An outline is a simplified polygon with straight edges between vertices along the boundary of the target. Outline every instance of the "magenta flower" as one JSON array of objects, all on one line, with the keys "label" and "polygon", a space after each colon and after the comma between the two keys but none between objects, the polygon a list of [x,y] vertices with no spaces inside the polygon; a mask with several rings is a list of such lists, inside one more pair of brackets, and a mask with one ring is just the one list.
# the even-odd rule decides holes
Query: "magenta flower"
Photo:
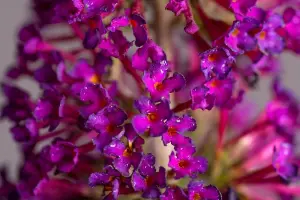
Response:
[{"label": "magenta flower", "polygon": [[221,200],[222,198],[222,197],[219,191],[216,187],[211,185],[205,186],[204,185],[202,182],[198,181],[193,181],[189,183],[188,188],[188,192],[189,200],[199,199],[216,200]]},{"label": "magenta flower", "polygon": [[29,96],[29,94],[23,90],[13,86],[5,84],[2,84],[1,87],[3,92],[8,100],[8,102],[3,106],[1,114],[2,117],[6,117],[15,122],[18,122],[26,119],[30,117],[31,117],[31,104]]},{"label": "magenta flower", "polygon": [[242,21],[235,21],[231,29],[228,34],[225,38],[225,43],[230,49],[238,54],[241,54],[247,51],[253,50],[256,46],[257,41],[256,40],[256,39],[252,34],[258,27],[256,20],[250,18],[246,18]]},{"label": "magenta flower", "polygon": [[143,81],[144,82],[147,89],[150,93],[152,99],[155,101],[162,99],[170,100],[169,99],[169,95],[170,93],[178,91],[184,87],[185,83],[185,81],[184,76],[178,73],[174,73],[172,76],[168,77],[168,72],[165,66],[153,66],[153,67],[149,69],[150,70],[144,72]]},{"label": "magenta flower", "polygon": [[74,167],[77,164],[78,160],[79,153],[76,146],[70,142],[65,141],[61,140],[56,140],[51,146],[50,152],[51,160],[57,167],[58,170],[64,172],[70,172]]},{"label": "magenta flower", "polygon": [[35,143],[37,138],[39,134],[39,131],[37,127],[37,123],[32,119],[33,120],[28,120],[26,121],[26,125],[17,125],[11,128],[11,132],[13,135],[14,139],[18,142],[29,145],[31,145]]},{"label": "magenta flower", "polygon": [[237,103],[241,101],[242,96],[243,92],[239,92],[239,93],[237,97],[232,97],[233,95],[234,80],[230,78],[228,78],[223,80],[213,79],[209,81],[206,81],[202,86],[194,88],[191,92],[192,102],[192,109],[199,109],[206,110],[204,109],[211,110],[214,106],[221,107],[227,107],[229,108],[233,106]]},{"label": "magenta flower", "polygon": [[283,178],[287,180],[289,180],[297,176],[298,174],[298,166],[294,164],[293,165],[294,154],[292,145],[291,145],[287,143],[283,143],[277,148],[278,147],[274,147],[273,156],[273,166],[276,170],[277,174],[278,174]]},{"label": "magenta flower", "polygon": [[138,134],[142,134],[147,133],[154,137],[159,136],[160,136],[167,130],[167,126],[164,121],[169,119],[171,117],[172,113],[169,107],[169,102],[162,100],[156,103],[155,103],[146,97],[141,97],[137,102],[136,100],[135,105],[141,114],[137,115],[133,117],[132,122],[134,128]]},{"label": "magenta flower", "polygon": [[[132,59],[132,66],[137,69],[140,70],[146,70],[153,64],[166,66],[167,64],[166,56],[163,50],[156,44],[151,40],[148,40],[145,44],[134,53]],[[151,64],[149,61],[148,61],[149,57],[152,62]]]},{"label": "magenta flower", "polygon": [[232,65],[235,60],[233,56],[231,56],[230,51],[225,48],[219,47],[218,47],[207,51],[200,54],[201,64],[201,69],[203,72],[207,80],[209,80],[214,77],[217,77],[218,79],[222,79],[226,78],[228,74],[231,70]]},{"label": "magenta flower", "polygon": [[86,118],[92,114],[93,114],[99,111],[111,103],[111,100],[109,96],[107,91],[104,89],[102,85],[91,84],[87,84],[81,89],[80,94],[80,100],[87,103],[87,105],[85,105],[80,108],[80,112],[82,116]]},{"label": "magenta flower", "polygon": [[159,188],[163,188],[166,187],[165,169],[162,167],[160,167],[158,172],[157,173],[154,165],[155,163],[155,159],[153,155],[149,154],[148,154],[144,156],[143,157],[137,171],[134,172],[132,176],[132,187],[133,187],[135,191],[142,191],[143,193],[142,197],[147,198],[154,199],[159,197],[160,196],[160,192]]},{"label": "magenta flower", "polygon": [[86,123],[87,128],[96,130],[99,134],[94,140],[96,147],[99,151],[102,151],[104,147],[110,143],[115,136],[116,138],[118,134],[120,134],[123,129],[122,125],[127,118],[127,116],[125,112],[121,109],[115,105],[109,105],[102,110],[95,114],[91,114],[88,119]]},{"label": "magenta flower", "polygon": [[167,189],[165,191],[160,197],[161,200],[188,200],[188,197],[187,196],[181,188],[176,186],[172,186],[174,187],[167,187]]},{"label": "magenta flower", "polygon": [[126,146],[123,142],[117,139],[114,139],[109,145],[105,147],[103,151],[105,155],[113,158],[113,164],[115,168],[116,169],[124,176],[129,176],[129,170],[132,165],[135,170],[137,168],[139,163],[142,156],[140,152],[134,152],[134,146],[130,145]]},{"label": "magenta flower", "polygon": [[256,35],[258,45],[261,51],[266,53],[269,54],[278,54],[282,52],[285,46],[285,43],[283,38],[275,31],[283,26],[283,21],[281,16],[277,14],[272,15],[274,16],[270,16],[267,22],[265,22],[264,26],[261,32]]},{"label": "magenta flower", "polygon": [[188,145],[190,145],[192,142],[190,138],[183,135],[185,132],[190,131],[194,131],[196,128],[196,121],[191,117],[187,115],[181,116],[183,117],[174,116],[170,119],[167,122],[168,129],[162,136],[162,140],[165,146],[169,143],[170,143],[175,146],[173,147],[178,147]]},{"label": "magenta flower", "polygon": [[207,160],[205,158],[198,156],[193,156],[193,155],[196,151],[195,147],[191,145],[187,146],[183,146],[176,148],[176,154],[173,152],[171,153],[169,162],[168,166],[173,169],[176,174],[175,177],[177,179],[187,176],[189,176],[192,178],[196,178],[198,174],[202,174],[203,173],[207,170],[208,166]]},{"label": "magenta flower", "polygon": [[108,186],[112,188],[109,193],[104,199],[117,199],[119,194],[119,191],[121,187],[120,184],[121,184],[118,178],[120,175],[118,171],[113,168],[113,167],[108,165],[104,168],[103,172],[96,172],[91,174],[89,178],[89,184],[92,188],[93,187],[100,185]]}]

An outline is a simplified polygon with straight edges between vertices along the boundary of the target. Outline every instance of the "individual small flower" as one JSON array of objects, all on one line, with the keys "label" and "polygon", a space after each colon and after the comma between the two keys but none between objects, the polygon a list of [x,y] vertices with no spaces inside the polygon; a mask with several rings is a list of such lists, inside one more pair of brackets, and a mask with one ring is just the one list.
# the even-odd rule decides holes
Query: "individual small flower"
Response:
[{"label": "individual small flower", "polygon": [[174,170],[175,174],[175,178],[178,179],[186,176],[190,176],[192,178],[196,178],[198,174],[202,174],[207,170],[208,166],[207,160],[205,158],[198,156],[193,156],[193,155],[196,151],[195,147],[191,145],[187,145],[189,146],[181,146],[177,148],[176,149],[176,154],[173,152],[171,153],[169,162],[168,166]]},{"label": "individual small flower", "polygon": [[168,77],[168,72],[165,68],[167,67],[163,66],[153,66],[153,67],[149,69],[150,70],[144,72],[143,81],[144,82],[147,89],[150,93],[151,97],[154,101],[161,99],[169,99],[169,95],[170,93],[178,91],[184,87],[185,83],[185,81],[184,76],[176,72],[171,75],[173,76]]},{"label": "individual small flower", "polygon": [[167,187],[167,188],[164,193],[160,196],[160,200],[188,200],[188,197],[187,196],[181,188],[177,186],[170,186],[172,187]]},{"label": "individual small flower", "polygon": [[239,54],[241,54],[247,51],[253,50],[256,46],[257,40],[256,42],[256,38],[252,35],[252,32],[255,32],[258,27],[257,21],[253,19],[249,18],[244,18],[243,21],[235,21],[232,26],[231,30],[229,32],[225,37],[225,44],[233,51]]},{"label": "individual small flower", "polygon": [[263,74],[275,74],[275,75],[279,73],[280,71],[280,66],[278,58],[274,57],[276,56],[268,55],[262,55],[258,60],[251,65],[251,67],[253,70],[261,72]]},{"label": "individual small flower", "polygon": [[204,186],[203,182],[199,181],[191,181],[188,186],[188,199],[191,200],[201,199],[210,200],[221,200],[222,198],[222,196],[220,192],[216,187],[211,185],[205,186]]},{"label": "individual small flower", "polygon": [[34,131],[29,130],[26,126],[22,125],[17,125],[11,128],[11,132],[13,135],[14,139],[18,142],[26,144],[34,144],[34,143],[38,136],[38,131],[34,130]]},{"label": "individual small flower", "polygon": [[114,137],[115,137],[120,134],[123,129],[122,125],[127,118],[127,116],[125,112],[120,108],[115,105],[109,105],[102,110],[95,114],[91,114],[88,119],[86,123],[87,128],[96,130],[99,134],[93,141],[95,143],[96,147],[99,151],[102,151],[104,147],[110,143]]},{"label": "individual small flower", "polygon": [[99,75],[100,74],[97,74],[95,70],[88,62],[88,60],[84,59],[79,59],[75,64],[72,69],[73,70],[67,71],[66,72],[66,67],[64,63],[61,63],[58,65],[57,74],[58,77],[61,82],[74,83],[92,83],[96,84],[100,82]]},{"label": "individual small flower", "polygon": [[57,167],[59,171],[65,172],[69,172],[72,171],[72,170],[77,163],[78,161],[79,152],[77,148],[73,143],[59,139],[55,141],[54,142],[51,146],[50,152],[51,160]]},{"label": "individual small flower", "polygon": [[94,49],[99,43],[102,39],[102,35],[106,33],[106,30],[104,25],[100,16],[96,17],[93,17],[95,18],[91,19],[89,24],[90,24],[89,28],[86,32],[82,44],[83,42],[83,47],[87,49]]},{"label": "individual small flower", "polygon": [[53,70],[51,65],[47,65],[47,64],[43,66],[34,71],[34,78],[41,84],[50,84],[48,85],[54,84],[58,82],[56,74],[57,73]]},{"label": "individual small flower", "polygon": [[267,13],[266,11],[261,8],[255,6],[253,7],[248,11],[246,16],[244,17],[248,17],[254,19],[259,23],[257,24],[262,24],[265,20]]},{"label": "individual small flower", "polygon": [[253,7],[256,3],[257,0],[231,0],[230,6],[233,10],[235,14],[242,15],[246,15],[249,9]]},{"label": "individual small flower", "polygon": [[282,143],[278,148],[275,146],[274,145],[273,156],[273,166],[276,170],[277,173],[283,178],[287,180],[289,180],[297,176],[298,174],[298,166],[292,163],[294,155],[293,148],[291,144],[286,143]]},{"label": "individual small flower", "polygon": [[[114,47],[118,52],[118,57],[125,55],[128,50],[133,44],[133,42],[129,42],[126,38],[121,31],[117,30],[117,31],[109,33],[109,37],[114,43]],[[112,56],[114,56],[113,54]]]},{"label": "individual small flower", "polygon": [[113,168],[114,167],[109,165],[104,167],[103,172],[96,172],[91,174],[89,178],[89,185],[92,187],[94,187],[98,185],[104,185],[109,183],[112,182],[113,179],[120,176],[120,173],[116,170]]},{"label": "individual small flower", "polygon": [[50,131],[54,130],[59,124],[60,123],[59,112],[59,108],[61,101],[62,97],[61,96],[57,90],[50,88],[52,89],[45,89],[43,93],[43,97],[39,99],[34,109],[33,114],[33,115],[37,121],[46,122],[50,127]]},{"label": "individual small flower", "polygon": [[282,52],[285,46],[285,43],[283,38],[278,34],[276,30],[281,27],[283,26],[283,22],[282,18],[279,14],[275,14],[271,16],[270,15],[267,21],[265,23],[263,28],[261,32],[259,32],[256,36],[258,44],[259,47],[261,51],[266,53],[269,54],[278,54]]},{"label": "individual small flower", "polygon": [[100,35],[98,30],[96,29],[89,29],[85,34],[83,42],[83,47],[86,49],[95,49],[99,43],[101,39],[101,35]]},{"label": "individual small flower", "polygon": [[112,19],[108,27],[107,28],[109,31],[114,32],[117,30],[118,30],[122,27],[124,27],[129,26],[130,22],[129,18],[126,16],[118,16],[120,17],[116,17]]},{"label": "individual small flower", "polygon": [[84,118],[88,118],[90,115],[98,112],[111,103],[112,100],[110,98],[107,91],[101,86],[103,85],[92,84],[88,83],[90,84],[87,84],[81,89],[80,94],[80,100],[87,103],[87,105],[82,106],[80,109],[80,113]]},{"label": "individual small flower", "polygon": [[209,81],[207,81],[201,86],[195,88],[191,90],[192,104],[192,109],[199,109],[206,110],[204,109],[211,110],[214,106],[221,107],[231,107],[235,105],[236,103],[240,102],[242,96],[242,92],[240,92],[236,98],[232,97],[233,94],[234,80],[230,78],[228,78],[223,80],[213,79]]},{"label": "individual small flower", "polygon": [[136,39],[135,41],[135,45],[138,47],[139,47],[143,46],[146,42],[148,38],[148,34],[146,29],[145,26],[146,22],[144,18],[140,14],[127,12],[126,15],[127,16],[123,16],[117,17],[113,19],[112,20],[108,28],[109,31],[114,32],[121,28],[121,27],[125,27],[131,25],[132,27],[133,33]]},{"label": "individual small flower", "polygon": [[171,11],[177,16],[181,15],[182,13],[185,17],[186,21],[186,25],[184,29],[186,33],[192,34],[196,33],[199,29],[199,28],[193,18],[191,9],[187,0],[169,0],[168,4],[166,5],[166,9]]},{"label": "individual small flower", "polygon": [[214,77],[217,77],[218,79],[222,79],[226,78],[228,74],[231,70],[232,65],[235,60],[234,58],[226,48],[221,47],[217,47],[212,49],[211,49],[204,52],[200,54],[201,64],[201,69],[205,76],[207,80],[209,80]]},{"label": "individual small flower", "polygon": [[[132,57],[132,65],[135,69],[142,70],[147,70],[150,66],[154,64],[159,65],[166,66],[167,64],[166,56],[165,53],[161,47],[156,44],[151,40],[148,40],[145,44],[134,53]],[[148,61],[149,57],[152,62],[151,64],[149,61]]]},{"label": "individual small flower", "polygon": [[[103,172],[100,172],[92,173],[89,178],[89,185],[92,187],[99,186],[97,185],[107,186],[108,189],[104,189],[104,193],[105,191],[109,191],[109,195],[108,193],[104,198],[104,199],[109,200],[113,200],[118,199],[119,192],[122,187],[126,187],[128,185],[126,180],[122,182],[119,178],[121,176],[119,172],[112,167],[113,166],[107,165],[109,166],[105,166]],[[125,186],[121,185],[124,184],[125,184]]]},{"label": "individual small flower", "polygon": [[133,146],[126,146],[121,140],[115,139],[110,144],[105,147],[103,151],[105,155],[110,157],[113,158],[113,164],[115,168],[116,169],[124,176],[129,176],[129,170],[132,165],[135,170],[137,168],[141,158],[142,157],[141,152],[135,152]]},{"label": "individual small flower", "polygon": [[131,179],[132,185],[135,191],[142,191],[143,193],[142,197],[147,198],[154,199],[159,197],[160,196],[160,192],[159,188],[163,188],[166,187],[166,180],[165,169],[162,167],[160,167],[158,172],[157,173],[154,165],[155,163],[155,158],[152,154],[148,154],[144,156],[143,157],[137,171],[134,172]]},{"label": "individual small flower", "polygon": [[167,120],[171,117],[172,113],[169,107],[169,102],[162,100],[156,103],[155,103],[146,97],[142,97],[137,101],[136,100],[135,105],[141,114],[137,115],[134,116],[132,120],[132,124],[137,133],[140,134],[148,133],[152,136],[154,137],[161,136],[167,129],[167,125],[165,124],[165,120]]},{"label": "individual small flower", "polygon": [[108,69],[109,68],[107,67],[112,65],[112,61],[111,57],[107,56],[106,56],[101,52],[100,52],[95,55],[95,60],[94,67],[97,74],[102,75],[106,73],[107,73]]},{"label": "individual small flower", "polygon": [[189,137],[185,137],[183,134],[188,131],[194,131],[196,128],[196,121],[191,117],[187,115],[181,116],[183,117],[174,116],[170,119],[167,122],[168,129],[162,136],[162,140],[165,146],[169,143],[170,143],[176,147],[184,146],[186,145],[190,145],[192,142],[190,138]]}]

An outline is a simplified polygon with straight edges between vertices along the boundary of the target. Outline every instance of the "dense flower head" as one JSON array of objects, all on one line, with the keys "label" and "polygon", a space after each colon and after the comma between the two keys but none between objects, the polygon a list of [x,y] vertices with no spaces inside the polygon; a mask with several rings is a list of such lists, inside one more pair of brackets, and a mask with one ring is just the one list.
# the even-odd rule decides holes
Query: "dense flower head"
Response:
[{"label": "dense flower head", "polygon": [[[300,158],[297,152],[299,125],[299,102],[294,94],[283,86],[279,80],[285,70],[280,61],[284,52],[293,51],[296,55],[300,53],[299,24],[299,3],[295,1],[241,0],[190,1],[186,0],[153,1],[133,0],[31,0],[34,16],[20,28],[17,35],[16,62],[8,67],[1,84],[4,100],[0,118],[10,120],[10,135],[20,148],[21,154],[16,181],[10,181],[4,166],[0,168],[0,199],[19,200],[61,200],[102,199],[106,200],[129,199],[192,200],[251,199],[292,199],[299,196],[299,186],[293,183],[298,180],[298,170]],[[256,107],[250,98],[254,90],[260,87],[260,80],[273,79],[270,91],[273,95],[263,108]],[[37,92],[23,84],[23,79],[28,79],[39,88]]]}]

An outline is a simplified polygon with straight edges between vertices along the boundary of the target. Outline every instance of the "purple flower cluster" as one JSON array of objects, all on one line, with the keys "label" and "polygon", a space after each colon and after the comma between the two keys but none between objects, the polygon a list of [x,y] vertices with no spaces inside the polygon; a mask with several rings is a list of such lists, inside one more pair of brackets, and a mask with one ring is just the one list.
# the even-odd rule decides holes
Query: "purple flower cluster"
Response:
[{"label": "purple flower cluster", "polygon": [[[299,11],[291,7],[284,7],[280,2],[273,8],[258,7],[257,0],[232,0],[229,5],[226,0],[216,0],[216,5],[234,14],[235,20],[230,27],[225,22],[211,19],[203,6],[196,2],[185,0],[170,0],[164,7],[177,16],[184,15],[186,35],[182,39],[188,48],[179,47],[172,40],[174,35],[181,35],[173,26],[180,23],[179,19],[166,26],[171,29],[169,41],[174,47],[166,46],[166,53],[159,43],[159,39],[152,36],[153,30],[158,38],[163,30],[155,27],[160,15],[150,23],[148,14],[159,10],[160,1],[146,2],[139,0],[128,1],[120,0],[32,0],[32,7],[37,19],[22,27],[18,35],[17,57],[15,65],[9,68],[2,83],[2,90],[7,100],[2,109],[1,117],[11,120],[11,136],[21,146],[23,162],[19,170],[18,183],[11,183],[7,178],[5,168],[1,170],[0,196],[6,199],[53,200],[98,199],[114,200],[126,196],[130,199],[139,198],[169,200],[213,200],[230,199],[239,195],[259,200],[256,193],[244,186],[250,184],[263,184],[277,194],[283,196],[299,194],[287,185],[296,179],[300,159],[294,152],[295,133],[299,127],[299,105],[297,99],[281,85],[277,67],[276,57],[286,49],[299,54]],[[260,76],[265,75],[275,75],[272,89],[274,94],[266,108],[250,127],[240,127],[244,132],[231,134],[238,122],[231,119],[242,118],[250,122],[246,113],[240,113],[238,109],[247,91],[255,88]],[[40,87],[40,96],[36,98],[18,83],[24,77],[32,79]],[[220,110],[217,123],[199,117],[199,110]],[[207,123],[212,125],[211,130],[200,139],[200,131]],[[156,145],[148,146],[153,140],[163,143],[162,149],[157,149]],[[167,161],[164,166],[159,157],[165,154]],[[68,29],[68,33],[62,33],[60,29]],[[187,57],[182,60],[181,52]],[[59,33],[52,34],[52,29]],[[66,43],[73,44],[68,48]],[[231,194],[238,189],[237,194]]]}]

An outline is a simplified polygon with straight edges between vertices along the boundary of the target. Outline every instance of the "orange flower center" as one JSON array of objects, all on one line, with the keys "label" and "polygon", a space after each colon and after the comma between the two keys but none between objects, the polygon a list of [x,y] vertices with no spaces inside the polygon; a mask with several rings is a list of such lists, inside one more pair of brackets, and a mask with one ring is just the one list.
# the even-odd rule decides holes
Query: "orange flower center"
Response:
[{"label": "orange flower center", "polygon": [[156,113],[148,113],[147,116],[148,120],[153,122],[158,120],[158,117]]},{"label": "orange flower center", "polygon": [[231,34],[233,37],[237,37],[240,32],[239,30],[235,28],[231,33]]},{"label": "orange flower center", "polygon": [[180,168],[187,168],[189,165],[189,161],[185,160],[181,160],[178,164]]},{"label": "orange flower center", "polygon": [[263,31],[259,33],[259,37],[261,40],[265,40],[266,38],[266,31]]},{"label": "orange flower center", "polygon": [[123,156],[126,157],[130,157],[132,154],[132,150],[130,148],[126,148],[123,153]]},{"label": "orange flower center", "polygon": [[208,61],[211,62],[215,62],[218,58],[219,57],[217,53],[213,53],[208,56]]},{"label": "orange flower center", "polygon": [[197,194],[194,194],[193,199],[194,200],[201,200],[202,198],[199,193],[195,193]]},{"label": "orange flower center", "polygon": [[131,23],[132,27],[137,27],[138,25],[136,21],[134,20],[130,20],[130,25]]},{"label": "orange flower center", "polygon": [[164,89],[164,85],[160,82],[156,82],[154,85],[154,88],[158,91],[160,91]]},{"label": "orange flower center", "polygon": [[209,85],[213,88],[215,88],[219,86],[220,84],[221,83],[217,80],[212,80]]},{"label": "orange flower center", "polygon": [[100,83],[100,78],[95,74],[89,78],[89,82],[96,84]]},{"label": "orange flower center", "polygon": [[174,136],[178,133],[177,132],[176,128],[171,126],[171,127],[168,128],[168,133],[170,136]]}]

